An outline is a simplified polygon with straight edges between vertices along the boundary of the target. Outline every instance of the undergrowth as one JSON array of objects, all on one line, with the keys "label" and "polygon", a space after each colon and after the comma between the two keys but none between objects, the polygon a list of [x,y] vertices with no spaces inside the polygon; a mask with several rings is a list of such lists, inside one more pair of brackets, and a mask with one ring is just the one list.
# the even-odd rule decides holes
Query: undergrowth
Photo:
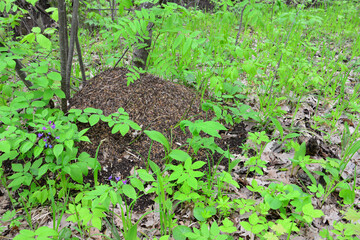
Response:
[{"label": "undergrowth", "polygon": [[[186,146],[176,147],[161,132],[142,130],[119,105],[119,111],[105,117],[101,110],[90,108],[83,110],[73,109],[65,114],[59,109],[48,107],[53,101],[57,106],[64,93],[59,89],[61,78],[57,32],[55,28],[41,29],[35,26],[29,34],[16,37],[10,33],[26,12],[9,1],[0,2],[0,11],[7,14],[0,18],[1,51],[0,146],[0,177],[12,207],[2,215],[0,231],[17,228],[24,219],[29,225],[13,239],[86,239],[94,235],[94,227],[103,238],[112,239],[99,233],[105,226],[111,230],[114,239],[238,239],[251,235],[259,239],[292,239],[319,219],[324,219],[324,207],[332,194],[338,196],[339,218],[316,232],[322,239],[359,239],[358,185],[356,167],[351,174],[344,174],[360,148],[359,133],[359,79],[360,65],[359,6],[356,1],[317,1],[316,6],[309,3],[288,5],[283,1],[211,1],[216,5],[213,13],[194,8],[186,8],[170,2],[160,7],[136,10],[130,1],[119,1],[116,17],[97,11],[87,11],[85,4],[80,10],[80,40],[83,50],[88,76],[96,75],[104,69],[114,66],[120,56],[125,54],[119,66],[129,67],[128,84],[139,80],[139,69],[130,66],[130,54],[148,34],[147,27],[149,22],[155,23],[146,72],[180,83],[197,90],[202,99],[202,110],[214,112],[213,121],[191,121],[184,119],[176,126],[191,133]],[[153,159],[147,158],[146,169],[138,169],[126,179],[110,178],[110,184],[99,184],[98,176],[101,166],[96,156],[78,152],[76,142],[89,141],[86,129],[79,131],[77,123],[87,123],[93,126],[100,121],[107,122],[113,133],[119,132],[123,136],[134,130],[143,131],[153,141],[161,143],[164,148],[164,168],[158,166]],[[301,169],[310,180],[310,185],[287,184],[277,180],[266,182],[258,181],[270,165],[264,157],[264,150],[274,141],[291,154],[289,165],[282,169],[294,175]],[[313,135],[322,134],[324,143],[333,144],[335,134],[340,137],[340,157],[314,158],[306,153],[306,143],[298,140],[304,134],[298,119],[310,97],[314,103],[312,113],[307,121]],[[254,132],[250,132],[241,157],[218,147],[214,140],[221,137],[219,132],[245,121],[252,123]],[[158,235],[152,236],[138,230],[139,222],[153,212],[145,212],[135,223],[133,216],[135,202],[144,194],[154,194],[159,225]],[[222,169],[218,164],[197,160],[196,153],[202,148],[213,154],[217,152],[230,161],[227,169]],[[31,210],[46,205],[53,217],[53,226],[38,226],[32,219]],[[22,81],[16,81],[16,66],[20,58],[32,87],[27,90]],[[190,210],[194,223],[186,226],[177,216],[174,209]],[[73,63],[73,93],[81,87],[80,65]],[[103,8],[110,7],[106,1],[88,1],[89,6]],[[238,182],[234,169],[242,163],[246,172]],[[71,228],[58,228],[66,213],[66,221],[74,223]],[[247,198],[233,195],[245,186],[249,194]],[[84,183],[84,177],[91,171],[94,177],[94,184]],[[57,8],[51,8],[52,16],[57,21]],[[122,222],[122,228],[118,230],[114,220]],[[209,172],[199,170],[208,164]],[[319,166],[321,170],[313,170],[312,165]],[[11,169],[4,169],[5,162]],[[120,208],[120,214],[113,209]],[[341,121],[345,126],[340,130]]]}]

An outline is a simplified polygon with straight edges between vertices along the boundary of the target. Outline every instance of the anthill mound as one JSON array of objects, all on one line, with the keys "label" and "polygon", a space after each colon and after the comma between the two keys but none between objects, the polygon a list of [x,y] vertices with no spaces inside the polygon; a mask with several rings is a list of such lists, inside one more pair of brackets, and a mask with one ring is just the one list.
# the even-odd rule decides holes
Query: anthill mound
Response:
[{"label": "anthill mound", "polygon": [[[205,121],[211,120],[211,116],[201,110],[199,97],[194,90],[179,84],[164,80],[149,74],[141,74],[140,79],[127,86],[126,74],[130,71],[123,68],[108,70],[88,81],[86,85],[74,96],[70,102],[72,108],[84,109],[90,107],[102,110],[105,116],[115,112],[121,107],[129,114],[130,119],[140,125],[143,130],[155,130],[163,133],[168,140],[173,144],[173,148],[177,148],[185,144],[187,138],[191,137],[190,133],[185,134],[179,127],[174,128],[180,120],[187,119],[194,121],[201,118]],[[110,175],[123,178],[127,177],[135,166],[144,168],[147,157],[158,164],[162,166],[164,155],[163,147],[158,143],[154,142],[149,153],[151,141],[145,134],[141,134],[140,137],[136,136],[133,131],[127,134],[123,138],[119,133],[115,134],[111,134],[111,129],[103,121],[90,128],[87,134],[92,143],[83,142],[79,144],[80,152],[85,151],[94,157],[98,146],[102,140],[105,140],[100,147],[98,155],[98,159],[102,166],[101,179],[106,181]],[[245,131],[241,131],[233,141],[237,147],[241,144],[246,135]],[[90,126],[85,124],[80,124],[78,128],[82,129]],[[222,142],[223,149],[227,149],[226,143]]]}]

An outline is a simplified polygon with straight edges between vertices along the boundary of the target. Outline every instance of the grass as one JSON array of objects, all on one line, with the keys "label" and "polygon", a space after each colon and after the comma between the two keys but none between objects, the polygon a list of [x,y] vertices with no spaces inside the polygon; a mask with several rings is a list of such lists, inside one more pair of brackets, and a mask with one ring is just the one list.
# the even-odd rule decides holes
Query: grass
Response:
[{"label": "grass", "polygon": [[[358,196],[359,192],[356,161],[360,147],[359,135],[359,81],[360,63],[359,8],[355,1],[324,1],[320,6],[308,8],[289,6],[280,1],[272,4],[244,2],[222,7],[212,14],[193,9],[186,9],[170,3],[163,8],[150,11],[121,12],[114,21],[106,14],[91,13],[93,17],[82,21],[80,34],[87,74],[93,76],[114,64],[128,46],[131,51],[139,38],[146,38],[146,31],[141,30],[150,21],[155,23],[151,50],[147,63],[147,72],[169,80],[180,82],[212,97],[202,107],[215,113],[213,121],[181,121],[178,126],[193,135],[186,148],[172,149],[172,142],[161,133],[153,131],[144,131],[148,137],[164,146],[166,163],[164,169],[157,166],[149,157],[147,170],[139,169],[127,180],[112,179],[109,185],[83,184],[83,176],[94,169],[97,183],[98,160],[85,153],[78,154],[74,144],[80,141],[88,141],[86,130],[78,132],[76,122],[86,122],[93,126],[101,120],[106,121],[113,130],[124,135],[132,129],[139,130],[139,126],[131,120],[123,108],[109,117],[103,116],[102,111],[93,109],[71,110],[69,114],[45,107],[51,98],[62,98],[63,93],[58,90],[61,77],[55,70],[59,69],[57,38],[55,34],[49,37],[51,45],[41,37],[42,33],[35,28],[31,34],[20,37],[22,44],[4,36],[11,53],[1,51],[3,62],[0,69],[3,74],[1,88],[0,163],[11,161],[11,172],[0,167],[1,182],[8,194],[13,207],[2,215],[0,231],[22,227],[15,239],[33,239],[37,236],[46,239],[86,239],[97,234],[106,239],[240,239],[251,236],[257,239],[309,238],[306,232],[316,221],[327,219],[327,224],[321,223],[313,234],[325,239],[358,239],[360,233]],[[222,150],[214,144],[214,138],[220,137],[218,131],[240,122],[252,123],[253,129],[243,147],[243,156],[235,157],[231,152]],[[205,163],[189,153],[197,152],[199,148],[207,149],[209,153],[219,152],[229,161],[229,170],[213,163],[206,174],[199,170],[213,160],[210,155]],[[23,91],[21,84],[15,83],[14,59],[23,59],[29,79],[33,81],[36,91]],[[306,154],[306,141],[314,135],[327,151],[331,147],[340,157],[325,156],[313,158]],[[133,209],[134,203],[142,194],[156,193],[156,208],[137,217]],[[41,206],[49,206],[53,219],[52,228],[32,223],[31,211]],[[290,164],[281,169],[272,166],[268,146],[279,145],[283,152],[271,154]],[[160,230],[152,232],[139,226],[139,222],[149,217],[155,218]],[[73,66],[74,87],[79,87],[81,74],[76,61]],[[65,214],[72,227],[60,229],[59,224]],[[131,56],[129,51],[119,65],[128,67]],[[309,179],[307,184],[295,176],[300,170]],[[244,165],[247,174],[239,175],[236,171],[240,162]],[[112,232],[112,237],[99,234],[104,225]],[[180,212],[192,215],[189,219],[182,219]],[[324,215],[338,214],[341,218],[332,218]],[[138,78],[135,73],[130,77],[132,82]],[[98,59],[99,67],[94,67],[94,59]],[[29,226],[20,225],[23,218]],[[201,137],[200,132],[206,133],[208,137]],[[294,176],[285,175],[281,172],[287,172]]]}]

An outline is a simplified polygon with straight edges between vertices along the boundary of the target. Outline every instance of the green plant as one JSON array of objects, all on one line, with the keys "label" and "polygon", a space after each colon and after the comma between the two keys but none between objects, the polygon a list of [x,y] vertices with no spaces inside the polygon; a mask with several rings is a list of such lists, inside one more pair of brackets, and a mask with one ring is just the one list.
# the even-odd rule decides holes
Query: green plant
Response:
[{"label": "green plant", "polygon": [[[0,219],[1,225],[5,224],[6,222],[10,222],[9,226],[10,228],[19,227],[23,218],[22,216],[15,216],[17,215],[15,210],[10,211],[9,209],[8,211],[6,211]],[[1,226],[0,228],[0,232],[3,233],[6,228],[7,227]]]},{"label": "green plant", "polygon": [[266,161],[261,160],[261,156],[264,149],[265,149],[266,145],[270,141],[268,137],[263,130],[262,132],[258,132],[254,133],[249,132],[249,136],[248,138],[253,142],[254,146],[255,156],[251,157],[245,162],[244,166],[250,166],[247,171],[247,175],[248,175],[250,171],[254,171],[260,175],[263,175],[263,172],[261,168],[265,168]]},{"label": "green plant", "polygon": [[201,223],[200,229],[195,228],[195,227],[192,229],[186,226],[178,226],[174,229],[174,233],[173,235],[175,240],[184,240],[187,238],[191,240],[195,239],[208,240],[216,239],[217,240],[221,240],[234,239],[230,236],[225,234],[220,233],[222,232],[231,233],[237,230],[234,226],[233,228],[233,223],[228,219],[227,218],[222,221],[223,225],[219,226],[216,222],[213,222],[209,228],[209,225],[205,223]]},{"label": "green plant", "polygon": [[58,236],[58,232],[46,226],[42,226],[44,227],[39,227],[37,230],[33,231],[32,231],[25,229],[21,230],[19,235],[18,233],[18,235],[14,237],[14,240],[29,239],[44,239],[44,240],[56,238]]},{"label": "green plant", "polygon": [[323,229],[320,233],[319,235],[324,238],[331,240],[336,239],[341,239],[345,240],[350,239],[358,240],[359,238],[360,237],[356,237],[360,234],[360,228],[359,224],[354,222],[359,221],[360,217],[359,212],[355,211],[352,207],[344,214],[344,218],[349,221],[351,222],[349,223],[345,223],[338,221],[334,221],[332,225],[334,229],[328,230],[330,229]]}]

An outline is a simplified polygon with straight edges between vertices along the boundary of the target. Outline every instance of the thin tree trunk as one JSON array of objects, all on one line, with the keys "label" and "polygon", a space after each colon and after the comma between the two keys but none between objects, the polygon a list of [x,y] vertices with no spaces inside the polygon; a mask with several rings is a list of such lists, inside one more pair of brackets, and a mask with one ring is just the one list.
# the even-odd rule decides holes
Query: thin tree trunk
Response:
[{"label": "thin tree trunk", "polygon": [[[149,33],[149,39],[145,39],[138,43],[143,43],[147,46],[141,48],[135,47],[134,52],[133,50],[132,65],[142,69],[144,69],[146,68],[146,64],[149,53],[150,45],[151,47],[152,37],[152,29],[154,25],[154,23],[150,23],[152,22],[148,23],[147,29]],[[140,3],[140,7],[145,9],[149,9],[153,7],[153,4],[146,2],[141,4]]]},{"label": "thin tree trunk", "polygon": [[76,45],[78,57],[79,62],[80,66],[80,68],[82,76],[82,81],[84,82],[86,81],[86,77],[85,70],[82,57],[81,49],[79,41],[78,34],[76,34]]},{"label": "thin tree trunk", "polygon": [[66,73],[66,86],[67,92],[65,92],[65,94],[68,101],[70,98],[70,81],[72,66],[73,56],[74,52],[75,42],[78,30],[78,20],[77,22],[78,16],[79,0],[73,0],[73,12],[72,16],[71,29],[70,42],[68,54],[67,58]]},{"label": "thin tree trunk", "polygon": [[66,8],[65,1],[63,0],[58,0],[58,4],[59,24],[59,38],[60,50],[61,72],[61,78],[62,76],[61,85],[61,89],[65,94],[65,98],[61,98],[61,109],[65,112],[67,112],[67,96],[69,95],[66,95],[69,90],[68,88],[67,90],[66,77],[66,66],[67,58],[68,46],[67,29],[66,12]]}]

